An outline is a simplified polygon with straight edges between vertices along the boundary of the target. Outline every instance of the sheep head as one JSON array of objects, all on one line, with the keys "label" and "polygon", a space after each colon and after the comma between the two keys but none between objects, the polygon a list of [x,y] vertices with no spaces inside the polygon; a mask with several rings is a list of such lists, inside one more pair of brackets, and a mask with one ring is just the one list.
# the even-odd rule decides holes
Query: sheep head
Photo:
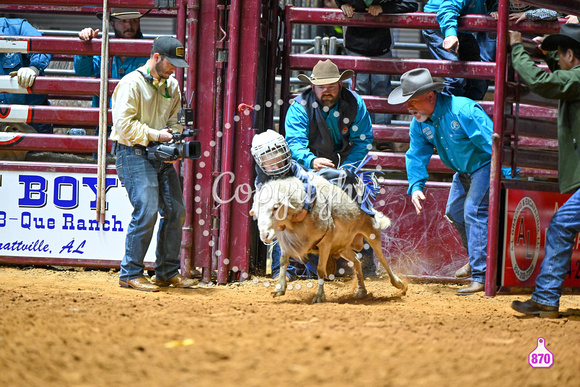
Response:
[{"label": "sheep head", "polygon": [[288,178],[284,179],[274,180],[263,185],[259,191],[254,195],[254,199],[250,215],[257,219],[258,227],[260,234],[260,239],[265,243],[271,243],[275,236],[276,231],[285,230],[287,222],[291,222],[293,215],[302,210],[304,199],[304,190],[302,182],[296,178]]}]

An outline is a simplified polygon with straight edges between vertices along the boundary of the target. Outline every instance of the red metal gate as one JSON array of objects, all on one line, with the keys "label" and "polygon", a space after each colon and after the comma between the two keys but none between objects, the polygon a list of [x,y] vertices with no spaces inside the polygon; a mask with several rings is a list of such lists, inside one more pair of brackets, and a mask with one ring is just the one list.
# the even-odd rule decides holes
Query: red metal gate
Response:
[{"label": "red metal gate", "polygon": [[[230,2],[215,0],[160,1],[152,0],[109,0],[109,6],[154,9],[161,4],[170,5],[169,9],[155,9],[150,16],[177,18],[177,38],[186,42],[189,67],[186,74],[176,74],[188,99],[191,95],[195,114],[195,126],[201,130],[197,137],[202,143],[202,158],[196,161],[184,160],[182,173],[187,209],[182,246],[182,267],[186,274],[193,268],[202,268],[204,281],[211,281],[212,270],[217,270],[217,283],[246,278],[250,272],[261,269],[251,265],[256,255],[257,243],[248,213],[253,182],[253,162],[248,150],[256,129],[274,128],[275,77],[278,70],[282,76],[281,93],[281,123],[290,96],[290,70],[310,70],[322,56],[291,53],[291,29],[296,24],[339,25],[420,29],[437,27],[435,15],[422,13],[377,16],[360,15],[348,20],[337,10],[291,7],[281,8],[277,0],[234,0]],[[500,0],[498,24],[489,17],[471,15],[461,18],[460,30],[498,32],[497,63],[435,61],[424,59],[382,59],[344,56],[329,56],[342,69],[351,68],[357,71],[398,75],[417,67],[426,67],[436,76],[453,74],[465,77],[495,80],[494,101],[482,101],[481,106],[493,117],[495,129],[492,168],[488,254],[487,295],[495,295],[497,281],[498,247],[501,243],[501,193],[504,187],[537,187],[526,182],[501,180],[499,168],[502,164],[520,167],[522,176],[555,178],[553,153],[544,154],[538,149],[546,146],[544,130],[554,127],[555,110],[541,101],[523,96],[519,87],[506,80],[507,72],[506,32],[508,27],[530,33],[553,33],[559,29],[559,23],[507,22],[507,0]],[[385,249],[392,256],[395,265],[413,275],[450,279],[450,274],[464,257],[458,240],[442,217],[448,183],[432,183],[427,186],[436,203],[421,220],[415,217],[405,193],[406,181],[385,181],[377,206],[400,223],[390,230],[390,239]],[[103,3],[99,0],[19,0],[0,0],[6,11],[70,14],[93,14]],[[66,98],[98,94],[98,80],[74,77],[38,77],[31,91]],[[80,53],[99,55],[100,38],[86,44],[75,38],[43,37],[13,37],[29,42],[30,51],[68,56]],[[36,107],[32,108],[34,122],[50,122],[65,126],[95,126],[98,122],[98,110],[94,108]],[[96,147],[96,138],[40,135],[32,135],[21,138],[19,149],[35,150],[42,149],[93,152]],[[151,40],[111,40],[110,55],[149,56]],[[378,169],[404,171],[404,154],[388,152],[374,152],[370,166]],[[33,257],[15,258],[0,256],[0,262],[101,266],[111,265],[111,261],[48,260]],[[398,125],[383,126],[375,125],[374,130],[376,141],[408,142],[408,128]],[[405,109],[388,105],[385,97],[363,96],[370,112],[405,114]],[[445,174],[451,172],[434,156],[429,166],[429,172]],[[25,163],[0,162],[0,169],[28,170],[35,167]],[[572,1],[559,1],[553,8],[577,13]],[[284,38],[281,53],[278,44],[281,30]],[[537,5],[554,3],[545,1],[527,1]],[[110,80],[109,93],[113,91],[117,81]],[[436,244],[429,235],[440,235]]]},{"label": "red metal gate", "polygon": [[[176,74],[186,97],[191,98],[195,113],[195,126],[201,129],[198,139],[203,145],[201,160],[184,160],[183,171],[184,194],[187,204],[187,215],[183,233],[182,254],[182,268],[186,274],[194,267],[202,268],[204,281],[211,281],[212,269],[217,269],[217,282],[224,283],[230,278],[246,278],[249,272],[250,234],[249,203],[225,200],[244,186],[252,187],[252,164],[249,150],[256,114],[246,114],[237,107],[242,101],[253,107],[257,102],[256,72],[260,61],[258,54],[264,46],[272,48],[269,38],[275,34],[276,22],[263,22],[260,17],[263,10],[278,9],[274,1],[233,1],[229,6],[223,1],[198,1],[110,0],[109,6],[153,9],[161,4],[170,8],[154,10],[149,16],[170,17],[177,18],[177,37],[184,42],[187,36],[187,53],[189,65],[185,86],[183,72]],[[56,0],[52,1],[27,0],[18,2],[2,0],[6,12],[36,12],[75,15],[96,13],[102,5],[101,1]],[[30,107],[29,123],[49,122],[70,127],[95,126],[98,122],[98,108]],[[41,37],[18,37],[3,37],[3,39],[27,40],[30,52],[56,53],[60,57],[79,53],[100,55],[100,38],[86,43],[75,38]],[[99,80],[73,77],[38,77],[32,89],[31,93],[45,93],[63,98],[82,95],[98,95]],[[54,135],[31,135],[21,137],[13,149],[34,150],[63,150],[78,152],[93,152],[96,148],[96,138],[86,137],[82,138]],[[60,259],[47,260],[36,257],[0,257],[0,261],[30,264],[50,262],[59,265],[113,266],[119,264],[120,256],[117,261]],[[151,40],[111,40],[110,55],[149,56]],[[0,162],[2,170],[23,170],[34,168],[28,163]],[[261,77],[263,84],[272,83],[274,72]],[[109,81],[109,94],[113,91],[117,81]],[[81,166],[68,166],[69,171],[80,170]],[[235,182],[223,177],[234,173]],[[89,170],[95,170],[93,166],[84,166]],[[109,167],[109,174],[115,170]]]}]

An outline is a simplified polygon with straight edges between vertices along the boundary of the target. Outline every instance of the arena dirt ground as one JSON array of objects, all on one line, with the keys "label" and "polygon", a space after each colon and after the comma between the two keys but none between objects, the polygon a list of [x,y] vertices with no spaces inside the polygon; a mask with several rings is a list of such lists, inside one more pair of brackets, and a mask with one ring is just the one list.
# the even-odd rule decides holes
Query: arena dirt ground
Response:
[{"label": "arena dirt ground", "polygon": [[[83,271],[34,268],[0,267],[0,386],[11,386],[379,386],[580,386],[580,296],[563,296],[561,305],[562,315],[559,319],[520,318],[509,306],[511,301],[527,296],[501,296],[490,298],[479,295],[460,297],[454,295],[459,285],[410,283],[407,295],[402,296],[383,278],[371,278],[366,281],[371,297],[355,302],[352,298],[352,281],[340,280],[326,283],[327,299],[325,304],[309,304],[316,287],[308,288],[308,281],[292,282],[293,288],[282,298],[272,298],[273,285],[267,286],[263,277],[241,283],[192,289],[170,289],[155,294],[119,288],[118,273],[113,271]],[[539,337],[545,338],[547,347],[554,355],[554,365],[549,369],[532,369],[527,360]]]}]

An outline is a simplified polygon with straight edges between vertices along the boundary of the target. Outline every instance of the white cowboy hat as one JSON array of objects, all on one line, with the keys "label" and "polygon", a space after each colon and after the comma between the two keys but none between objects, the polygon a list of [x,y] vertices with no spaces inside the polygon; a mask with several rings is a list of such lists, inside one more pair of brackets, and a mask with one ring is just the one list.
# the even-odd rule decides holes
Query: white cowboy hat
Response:
[{"label": "white cowboy hat", "polygon": [[414,98],[432,91],[441,91],[447,84],[443,82],[434,82],[428,69],[422,68],[417,68],[404,73],[401,77],[401,85],[392,91],[388,97],[388,103],[393,105],[405,103],[408,100]]},{"label": "white cowboy hat", "polygon": [[313,85],[323,85],[332,84],[337,82],[341,82],[352,77],[354,74],[354,70],[346,70],[340,74],[338,67],[331,61],[328,59],[325,61],[320,61],[313,67],[311,78],[303,74],[298,75],[298,77],[301,81],[309,83]]},{"label": "white cowboy hat", "polygon": [[[133,19],[139,19],[144,16],[148,14],[151,10],[146,11],[145,13],[141,13],[138,9],[122,8],[112,8],[110,12],[110,19],[128,20]],[[102,20],[103,16],[102,12],[96,14],[96,17]]]}]

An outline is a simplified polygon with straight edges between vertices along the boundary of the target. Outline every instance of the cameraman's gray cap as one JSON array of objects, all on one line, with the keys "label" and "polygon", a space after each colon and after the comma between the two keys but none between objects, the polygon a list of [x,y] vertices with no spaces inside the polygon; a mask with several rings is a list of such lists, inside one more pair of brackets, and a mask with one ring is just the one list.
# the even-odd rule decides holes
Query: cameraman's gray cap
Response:
[{"label": "cameraman's gray cap", "polygon": [[171,36],[159,36],[154,40],[152,53],[158,53],[164,56],[168,59],[170,63],[177,67],[185,68],[189,67],[185,59],[185,49],[182,43],[177,39]]}]

